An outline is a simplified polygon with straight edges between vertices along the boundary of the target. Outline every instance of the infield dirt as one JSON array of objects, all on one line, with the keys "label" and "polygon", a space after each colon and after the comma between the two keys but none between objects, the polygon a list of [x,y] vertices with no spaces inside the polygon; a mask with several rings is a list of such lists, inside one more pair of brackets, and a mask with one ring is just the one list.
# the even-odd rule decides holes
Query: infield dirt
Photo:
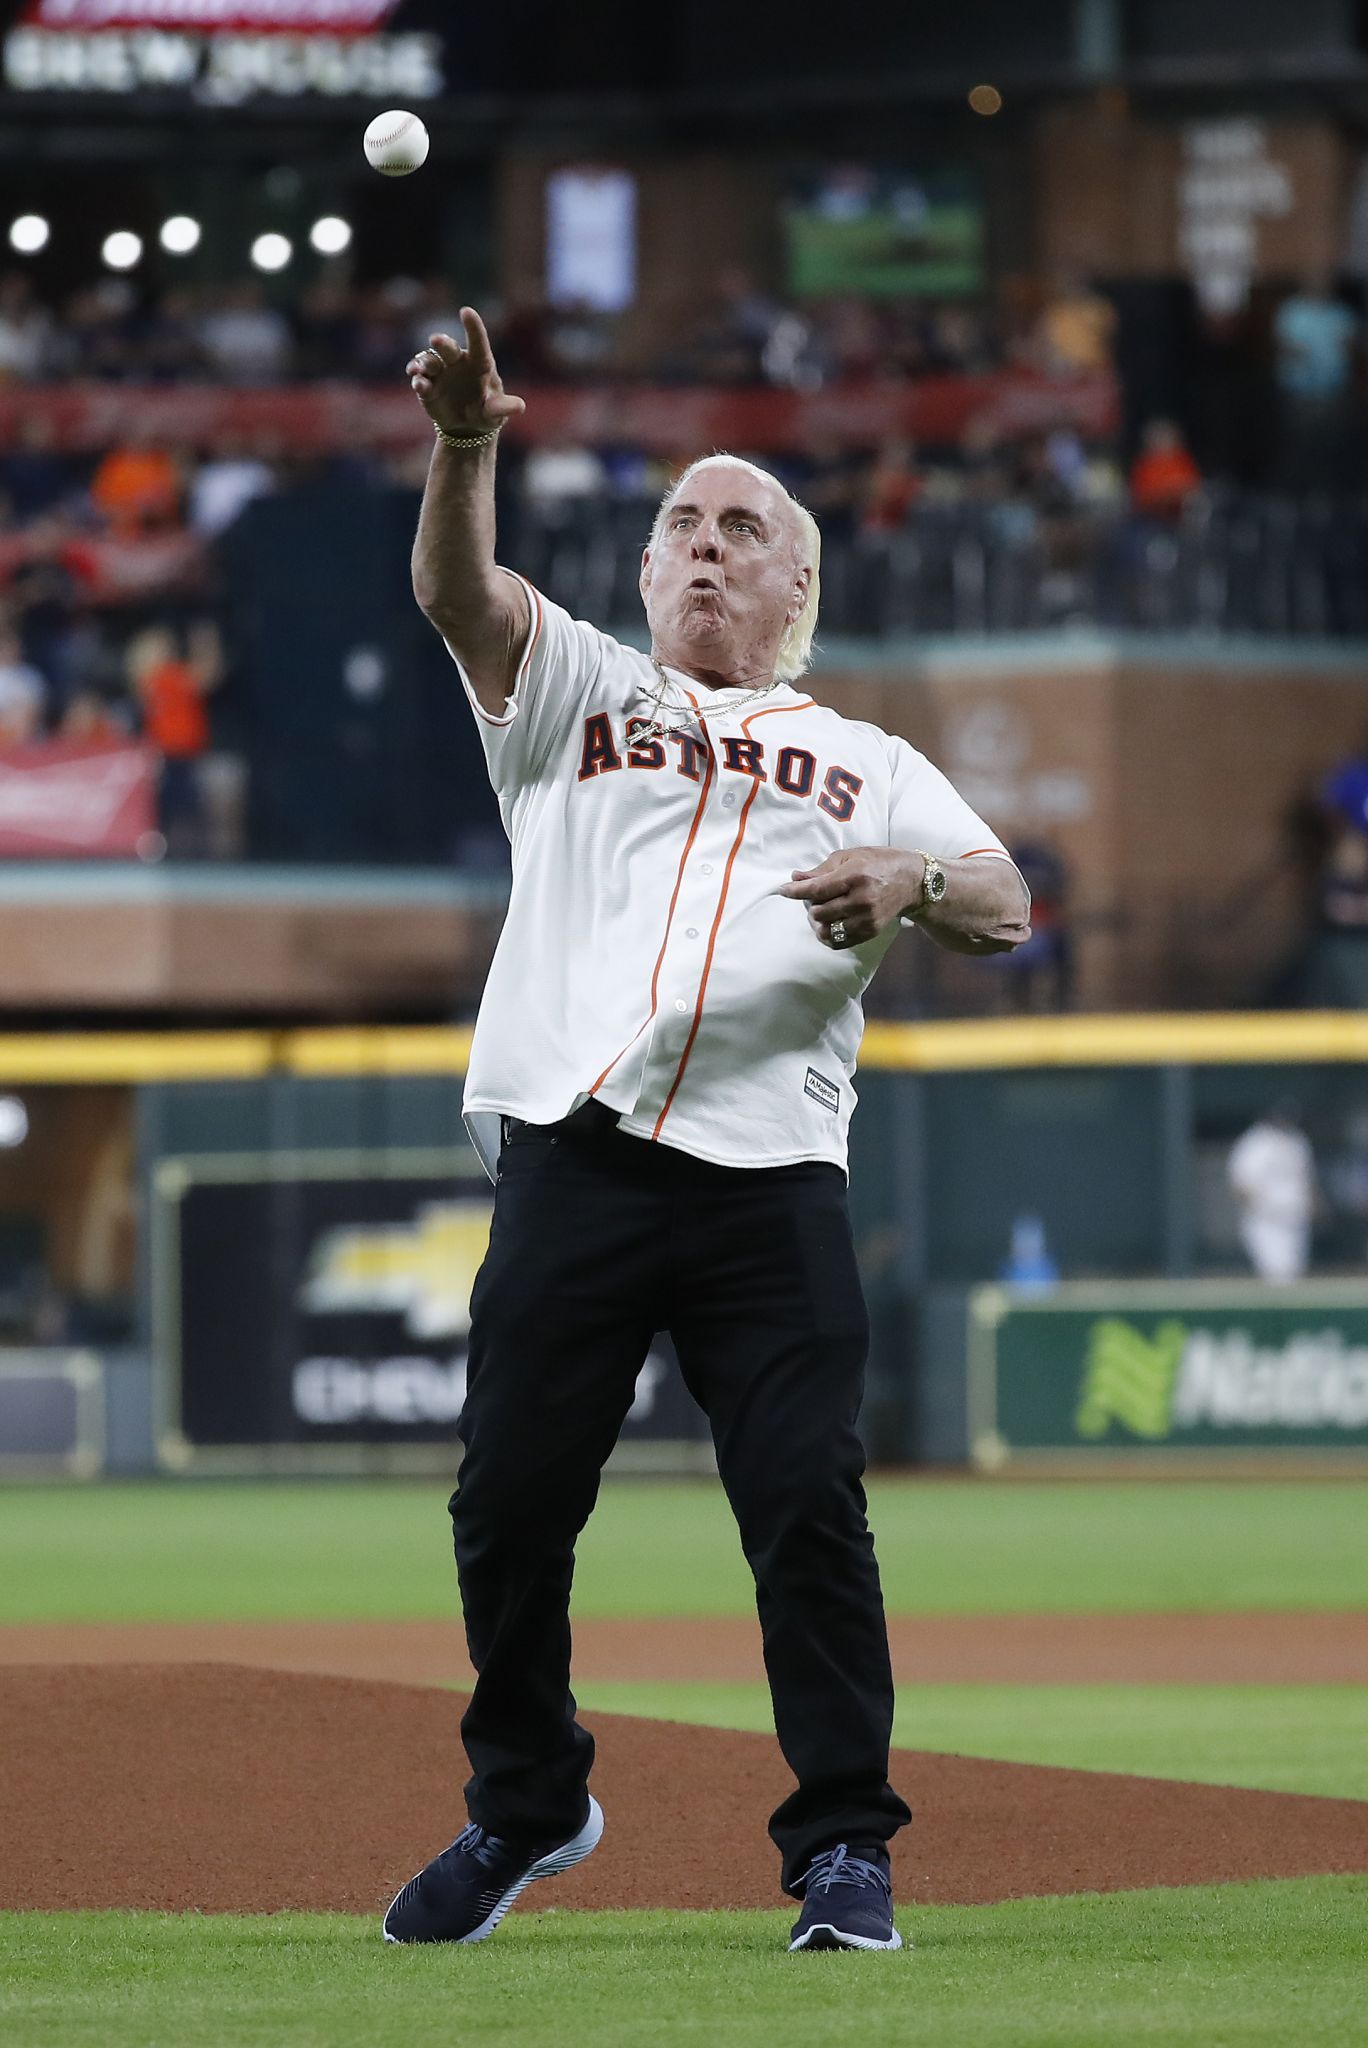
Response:
[{"label": "infield dirt", "polygon": [[[372,1912],[462,1824],[459,1695],[427,1688],[207,1663],[185,1665],[13,1664],[0,1672],[0,1909],[132,1908],[248,1913],[293,1909]],[[1029,1895],[1368,1871],[1368,1804],[900,1751],[891,1772],[917,1817],[894,1845],[895,1895],[905,1902],[973,1904]],[[532,1896],[537,1906],[699,1908],[775,1905],[777,1860],[763,1832],[768,1813],[792,1785],[774,1741],[766,1736],[597,1714],[588,1717],[600,1745],[593,1785],[609,1816],[603,1847],[585,1866]]]}]

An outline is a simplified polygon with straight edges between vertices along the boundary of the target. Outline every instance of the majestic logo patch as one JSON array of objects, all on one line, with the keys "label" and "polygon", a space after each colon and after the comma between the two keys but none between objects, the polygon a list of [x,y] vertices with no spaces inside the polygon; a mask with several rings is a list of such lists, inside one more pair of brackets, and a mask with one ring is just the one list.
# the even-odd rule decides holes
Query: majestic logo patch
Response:
[{"label": "majestic logo patch", "polygon": [[809,1067],[807,1072],[803,1091],[822,1106],[832,1112],[839,1111],[840,1097],[838,1087]]}]

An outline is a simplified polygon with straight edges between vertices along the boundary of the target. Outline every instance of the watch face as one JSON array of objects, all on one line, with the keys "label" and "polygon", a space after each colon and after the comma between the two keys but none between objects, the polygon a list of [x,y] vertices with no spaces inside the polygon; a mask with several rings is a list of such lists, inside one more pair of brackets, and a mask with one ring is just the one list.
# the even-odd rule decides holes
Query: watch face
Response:
[{"label": "watch face", "polygon": [[947,878],[943,870],[938,866],[928,866],[925,877],[924,887],[926,900],[937,903],[944,895],[947,887]]}]

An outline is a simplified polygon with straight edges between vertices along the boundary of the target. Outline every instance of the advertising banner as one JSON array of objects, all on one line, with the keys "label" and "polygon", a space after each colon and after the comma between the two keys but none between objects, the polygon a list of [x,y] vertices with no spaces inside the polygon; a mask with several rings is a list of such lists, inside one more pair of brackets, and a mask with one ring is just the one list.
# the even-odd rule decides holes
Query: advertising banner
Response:
[{"label": "advertising banner", "polygon": [[51,740],[0,750],[0,856],[130,857],[138,855],[156,824],[155,758],[143,747],[123,742],[97,743]]},{"label": "advertising banner", "polygon": [[[380,1153],[165,1160],[156,1175],[157,1213],[153,1242],[154,1340],[162,1387],[161,1456],[169,1464],[346,1464],[367,1448],[453,1469],[459,1456],[457,1426],[465,1397],[471,1290],[487,1246],[493,1195],[472,1154]],[[639,1463],[668,1462],[667,1447],[706,1440],[706,1424],[684,1387],[667,1347],[661,1343],[645,1361],[622,1441],[640,1449]]]},{"label": "advertising banner", "polygon": [[1035,1294],[988,1286],[971,1296],[969,1341],[971,1446],[975,1462],[984,1469],[1028,1463],[1217,1461],[1231,1457],[1368,1459],[1368,1284],[1342,1282],[1273,1288],[1256,1282],[1119,1283],[1058,1286]]}]

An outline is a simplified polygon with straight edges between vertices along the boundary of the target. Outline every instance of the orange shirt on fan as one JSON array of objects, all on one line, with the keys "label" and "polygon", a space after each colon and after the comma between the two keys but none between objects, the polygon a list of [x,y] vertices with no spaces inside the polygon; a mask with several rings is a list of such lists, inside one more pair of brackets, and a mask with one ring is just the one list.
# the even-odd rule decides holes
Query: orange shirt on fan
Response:
[{"label": "orange shirt on fan", "polygon": [[1187,496],[1201,484],[1201,475],[1191,455],[1181,446],[1176,448],[1151,450],[1140,455],[1133,464],[1130,481],[1132,502],[1138,511],[1160,516],[1175,514]]},{"label": "orange shirt on fan", "polygon": [[151,668],[142,678],[139,687],[143,710],[143,737],[166,758],[187,758],[201,755],[209,748],[210,730],[207,709],[193,669],[185,661],[171,660]]},{"label": "orange shirt on fan", "polygon": [[181,482],[175,465],[165,450],[130,448],[114,448],[102,459],[89,486],[92,498],[115,532],[125,535],[177,524]]}]

